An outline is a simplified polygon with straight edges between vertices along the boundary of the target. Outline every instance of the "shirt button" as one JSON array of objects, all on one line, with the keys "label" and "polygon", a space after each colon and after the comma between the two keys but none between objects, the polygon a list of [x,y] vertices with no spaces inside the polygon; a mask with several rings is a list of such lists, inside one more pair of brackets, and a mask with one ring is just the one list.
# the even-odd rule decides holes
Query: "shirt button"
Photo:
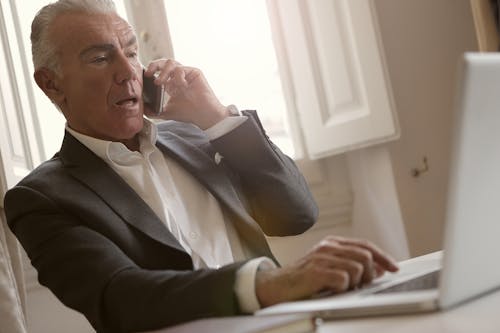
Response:
[{"label": "shirt button", "polygon": [[197,233],[193,231],[192,231],[189,233],[189,237],[192,239],[197,239],[198,237],[198,233]]}]

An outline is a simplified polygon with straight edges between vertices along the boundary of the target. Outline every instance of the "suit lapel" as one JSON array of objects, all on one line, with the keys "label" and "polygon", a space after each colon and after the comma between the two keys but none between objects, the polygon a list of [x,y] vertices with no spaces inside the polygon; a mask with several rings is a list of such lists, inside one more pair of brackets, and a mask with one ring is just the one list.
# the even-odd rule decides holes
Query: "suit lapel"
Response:
[{"label": "suit lapel", "polygon": [[200,146],[193,145],[172,133],[164,132],[158,139],[157,145],[162,152],[173,158],[185,168],[219,200],[242,214],[246,214],[246,210],[242,209],[236,191],[222,168],[213,162],[209,154]]},{"label": "suit lapel", "polygon": [[229,179],[226,172],[221,164],[217,165],[211,157],[215,152],[209,151],[208,146],[201,142],[196,146],[171,132],[164,131],[159,135],[157,145],[162,152],[173,158],[190,172],[218,201],[236,217],[234,224],[240,235],[246,242],[247,246],[251,247],[253,253],[260,255],[266,255],[274,258],[260,227],[245,209],[233,185]]},{"label": "suit lapel", "polygon": [[162,222],[145,202],[138,196],[134,190],[103,161],[72,136],[66,133],[60,153],[60,156],[68,172],[75,178],[86,185],[98,196],[104,201],[124,220],[150,237],[171,247],[177,248],[180,251],[186,252],[175,238],[167,229]]}]

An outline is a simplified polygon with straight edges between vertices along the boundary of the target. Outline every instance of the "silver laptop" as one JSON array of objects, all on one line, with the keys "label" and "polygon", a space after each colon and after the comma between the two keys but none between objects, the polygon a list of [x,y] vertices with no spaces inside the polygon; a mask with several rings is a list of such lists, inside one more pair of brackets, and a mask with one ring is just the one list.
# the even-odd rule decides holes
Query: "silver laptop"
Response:
[{"label": "silver laptop", "polygon": [[366,288],[340,295],[279,304],[259,311],[256,315],[309,312],[324,318],[330,318],[420,312],[444,309],[489,292],[500,287],[500,177],[500,53],[466,53],[461,61],[456,96],[456,114],[445,226],[444,250],[402,262],[398,274],[387,274]]}]

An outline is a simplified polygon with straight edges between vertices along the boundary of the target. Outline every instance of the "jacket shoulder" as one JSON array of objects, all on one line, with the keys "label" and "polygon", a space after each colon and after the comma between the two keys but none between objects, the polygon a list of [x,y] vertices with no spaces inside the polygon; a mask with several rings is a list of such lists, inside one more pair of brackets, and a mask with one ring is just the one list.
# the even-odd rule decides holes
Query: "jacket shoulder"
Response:
[{"label": "jacket shoulder", "polygon": [[201,145],[205,144],[209,142],[208,138],[203,130],[193,124],[175,121],[164,121],[157,124],[158,132],[158,136],[165,136],[166,133],[172,135],[172,134],[193,144],[197,145]]}]

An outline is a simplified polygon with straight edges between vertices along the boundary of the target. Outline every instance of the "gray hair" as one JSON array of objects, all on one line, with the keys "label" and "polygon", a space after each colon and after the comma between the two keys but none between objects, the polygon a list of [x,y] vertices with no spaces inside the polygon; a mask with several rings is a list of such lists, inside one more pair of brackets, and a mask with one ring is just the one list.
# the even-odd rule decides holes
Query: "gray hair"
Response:
[{"label": "gray hair", "polygon": [[99,14],[116,13],[116,8],[113,0],[59,0],[42,8],[36,15],[32,23],[31,28],[32,57],[35,70],[44,67],[53,70],[57,73],[59,72],[59,61],[56,48],[48,33],[50,25],[59,15],[70,12],[82,12]]}]

